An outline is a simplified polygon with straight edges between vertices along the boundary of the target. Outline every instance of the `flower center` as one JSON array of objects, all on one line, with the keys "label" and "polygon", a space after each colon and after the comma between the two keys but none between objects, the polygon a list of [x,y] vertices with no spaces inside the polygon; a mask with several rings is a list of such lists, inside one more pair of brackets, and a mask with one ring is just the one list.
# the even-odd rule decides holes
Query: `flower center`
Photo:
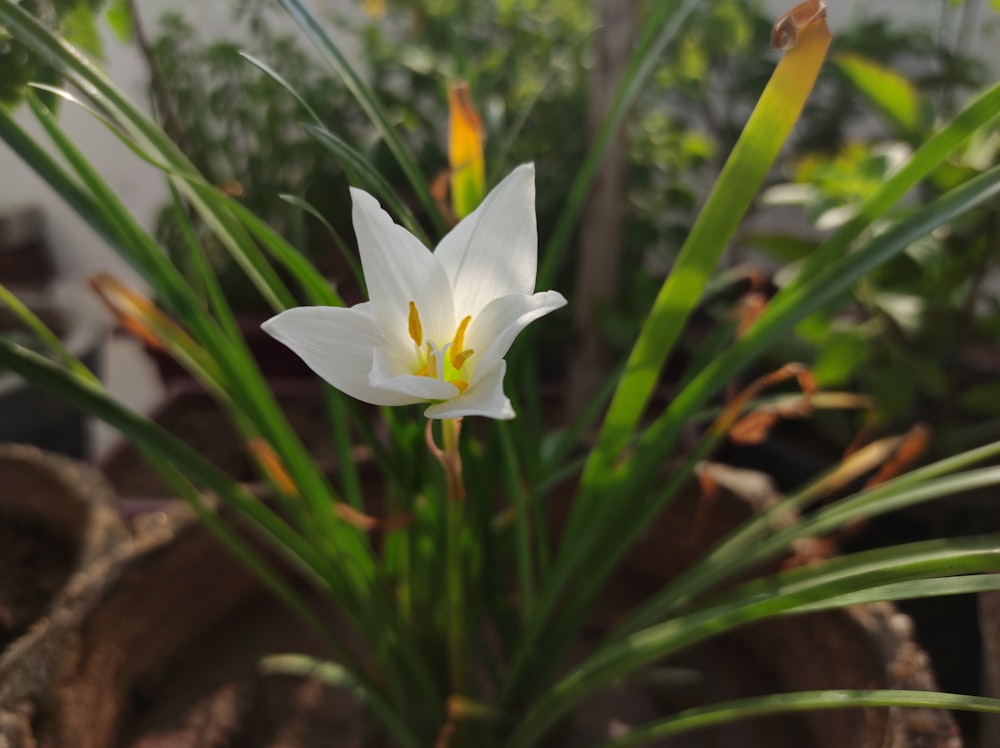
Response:
[{"label": "flower center", "polygon": [[465,364],[473,354],[473,350],[464,348],[464,337],[471,320],[471,315],[464,317],[459,324],[453,339],[442,347],[432,340],[424,340],[422,324],[414,301],[409,301],[408,331],[411,338],[415,343],[419,364],[413,374],[443,380],[463,391],[467,389],[470,372],[465,371]]}]

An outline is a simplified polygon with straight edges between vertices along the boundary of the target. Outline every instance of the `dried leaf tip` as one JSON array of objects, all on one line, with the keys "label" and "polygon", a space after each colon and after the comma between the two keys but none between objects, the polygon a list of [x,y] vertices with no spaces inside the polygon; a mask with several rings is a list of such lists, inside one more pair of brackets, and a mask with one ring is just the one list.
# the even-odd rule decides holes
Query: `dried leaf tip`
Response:
[{"label": "dried leaf tip", "polygon": [[791,49],[797,44],[800,32],[809,25],[826,18],[827,10],[824,0],[807,0],[798,5],[779,19],[771,30],[770,45],[773,50],[787,51]]}]

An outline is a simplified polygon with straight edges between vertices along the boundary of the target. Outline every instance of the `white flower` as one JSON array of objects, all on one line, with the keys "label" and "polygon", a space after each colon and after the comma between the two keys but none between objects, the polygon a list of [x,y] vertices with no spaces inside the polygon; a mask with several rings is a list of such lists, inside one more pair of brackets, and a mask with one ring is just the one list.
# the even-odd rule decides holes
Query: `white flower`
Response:
[{"label": "white flower", "polygon": [[504,358],[517,334],[534,320],[565,305],[563,295],[553,291],[534,293],[537,264],[537,235],[534,202],[534,166],[521,165],[488,194],[480,206],[456,226],[432,252],[386,214],[370,194],[352,188],[353,220],[370,301],[349,308],[302,307],[286,310],[264,323],[263,329],[297,353],[313,371],[336,388],[357,399],[376,405],[404,405],[429,401],[425,416],[436,419],[478,415],[501,419],[514,418],[514,411],[502,388],[506,365]]}]

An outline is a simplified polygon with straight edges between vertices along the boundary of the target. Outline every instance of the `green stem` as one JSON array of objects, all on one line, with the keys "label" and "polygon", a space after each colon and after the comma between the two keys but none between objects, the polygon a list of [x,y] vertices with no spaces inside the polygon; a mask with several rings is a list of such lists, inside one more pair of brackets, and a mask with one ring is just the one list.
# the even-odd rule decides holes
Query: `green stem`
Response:
[{"label": "green stem", "polygon": [[461,694],[464,690],[464,655],[463,584],[461,547],[465,491],[462,475],[462,465],[459,447],[460,419],[446,419],[441,422],[443,451],[439,458],[445,471],[447,482],[447,582],[449,669],[452,694]]}]

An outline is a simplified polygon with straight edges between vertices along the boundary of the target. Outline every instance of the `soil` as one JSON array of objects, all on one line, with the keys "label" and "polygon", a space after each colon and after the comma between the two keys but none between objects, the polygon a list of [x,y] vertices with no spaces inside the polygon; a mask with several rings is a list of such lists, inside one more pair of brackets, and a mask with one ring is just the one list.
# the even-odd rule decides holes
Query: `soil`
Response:
[{"label": "soil", "polygon": [[[321,658],[322,652],[310,635],[277,604],[263,597],[235,614],[225,626],[186,650],[156,682],[147,682],[133,699],[132,711],[118,748],[371,748],[373,744],[365,713],[346,693],[311,679],[262,675],[256,664],[267,654],[310,651]],[[753,692],[766,693],[774,687],[756,660],[737,641],[728,638],[693,651],[663,667],[652,668],[635,679],[619,683],[578,711],[552,745],[569,748],[594,745],[671,711]],[[812,744],[808,725],[795,715],[773,717],[699,732],[651,744],[668,748],[794,748]]]},{"label": "soil", "polygon": [[76,560],[77,552],[43,524],[29,516],[12,513],[0,513],[0,651],[28,630],[31,624],[45,613],[52,599],[69,577]]},{"label": "soil", "polygon": [[123,748],[361,748],[370,744],[363,740],[365,729],[362,711],[345,691],[330,688],[313,679],[262,674],[257,666],[264,655],[311,652],[319,658],[323,653],[310,633],[273,601],[262,597],[236,613],[227,625],[183,652],[156,681],[147,681],[133,697],[132,712],[119,745]]}]

